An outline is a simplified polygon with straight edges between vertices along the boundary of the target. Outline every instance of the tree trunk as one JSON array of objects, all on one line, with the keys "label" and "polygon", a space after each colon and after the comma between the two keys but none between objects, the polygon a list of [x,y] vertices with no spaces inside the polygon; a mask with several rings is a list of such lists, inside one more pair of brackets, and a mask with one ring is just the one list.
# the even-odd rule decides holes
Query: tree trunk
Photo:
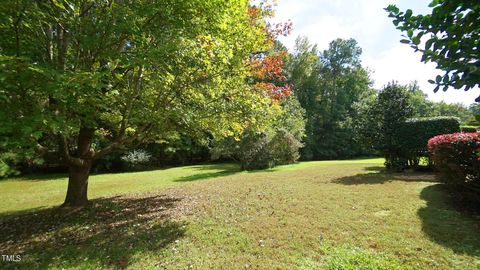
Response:
[{"label": "tree trunk", "polygon": [[91,161],[85,161],[85,165],[81,166],[70,165],[69,170],[69,176],[67,193],[63,207],[82,207],[88,205],[88,199],[87,195],[88,187],[88,180],[90,172],[91,165]]}]

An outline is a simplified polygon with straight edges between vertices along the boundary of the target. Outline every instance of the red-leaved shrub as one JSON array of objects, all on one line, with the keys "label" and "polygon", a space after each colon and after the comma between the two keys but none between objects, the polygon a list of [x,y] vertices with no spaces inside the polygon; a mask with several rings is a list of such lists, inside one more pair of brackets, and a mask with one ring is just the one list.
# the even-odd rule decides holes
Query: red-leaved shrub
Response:
[{"label": "red-leaved shrub", "polygon": [[432,138],[428,141],[428,149],[432,160],[433,160],[437,174],[438,180],[448,184],[457,185],[462,185],[477,189],[480,187],[480,159],[479,155],[480,145],[480,133],[455,133],[436,136]]}]

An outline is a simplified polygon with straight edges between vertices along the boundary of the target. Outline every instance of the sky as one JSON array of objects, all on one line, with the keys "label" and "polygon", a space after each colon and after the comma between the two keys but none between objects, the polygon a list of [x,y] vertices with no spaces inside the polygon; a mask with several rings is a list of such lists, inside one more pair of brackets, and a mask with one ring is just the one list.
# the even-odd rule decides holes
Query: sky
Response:
[{"label": "sky", "polygon": [[420,62],[421,52],[416,52],[408,45],[399,42],[402,37],[402,33],[396,29],[384,8],[391,4],[397,5],[401,10],[412,9],[414,14],[425,14],[431,12],[428,5],[432,0],[278,0],[274,21],[285,22],[289,19],[293,22],[293,32],[288,36],[280,39],[289,50],[293,50],[295,39],[299,36],[306,36],[313,43],[317,44],[319,50],[327,49],[329,42],[337,38],[347,39],[352,38],[356,39],[363,51],[361,59],[363,66],[368,68],[372,73],[375,88],[379,89],[389,81],[396,80],[404,85],[416,80],[421,88],[428,96],[429,100],[451,103],[459,102],[467,105],[471,104],[480,93],[478,88],[472,89],[467,92],[450,88],[446,92],[440,91],[433,93],[434,86],[427,81],[434,78],[438,74],[444,73],[436,68],[434,63],[427,64]]}]

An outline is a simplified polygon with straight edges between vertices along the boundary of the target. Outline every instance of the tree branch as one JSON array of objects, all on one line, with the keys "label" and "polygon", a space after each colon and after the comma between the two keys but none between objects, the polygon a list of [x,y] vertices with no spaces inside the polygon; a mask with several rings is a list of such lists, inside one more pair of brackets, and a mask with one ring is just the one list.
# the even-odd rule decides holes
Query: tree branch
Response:
[{"label": "tree branch", "polygon": [[133,142],[138,139],[145,133],[149,131],[149,130],[153,128],[153,124],[148,124],[138,130],[135,134],[130,137],[126,138],[122,137],[117,137],[117,139],[109,145],[102,149],[98,151],[94,152],[92,156],[94,160],[102,157],[109,154],[122,146]]},{"label": "tree branch", "polygon": [[70,154],[70,152],[68,144],[66,137],[61,134],[58,135],[59,141],[59,150],[60,154],[65,162],[68,166],[74,165],[75,166],[80,166],[83,164],[81,160],[77,158],[72,157]]}]

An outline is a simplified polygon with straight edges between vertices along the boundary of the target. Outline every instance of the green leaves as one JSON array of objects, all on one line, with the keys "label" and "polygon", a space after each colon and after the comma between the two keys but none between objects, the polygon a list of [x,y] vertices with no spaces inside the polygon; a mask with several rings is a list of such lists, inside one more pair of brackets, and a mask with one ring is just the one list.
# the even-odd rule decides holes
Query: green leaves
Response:
[{"label": "green leaves", "polygon": [[434,0],[427,6],[431,8],[432,8],[436,6],[440,3],[440,0]]},{"label": "green leaves", "polygon": [[411,38],[412,38],[414,31],[413,33],[413,29],[408,29],[407,34],[408,37]]},{"label": "green leaves", "polygon": [[320,53],[316,50],[316,46],[310,45],[307,39],[297,39],[295,52],[290,61],[290,65],[291,82],[295,87],[294,91],[306,113],[307,122],[306,127],[307,138],[303,152],[303,158],[307,159],[316,158],[336,158],[354,155],[364,150],[358,143],[354,143],[354,125],[358,122],[356,106],[361,99],[373,95],[369,88],[369,76],[359,61],[361,50],[355,40],[346,40],[338,39],[331,42],[328,49]]},{"label": "green leaves", "polygon": [[411,9],[407,9],[407,11],[406,11],[404,16],[405,20],[408,20],[412,15],[412,10]]},{"label": "green leaves", "polygon": [[417,47],[420,44],[421,40],[422,36],[423,38],[424,32],[422,31],[420,32],[416,35],[417,36],[412,37],[412,41]]},{"label": "green leaves", "polygon": [[[253,90],[246,82],[250,72],[247,61],[253,53],[269,49],[263,25],[253,24],[247,9],[247,1],[196,0],[190,1],[176,1],[170,0],[130,2],[118,1],[110,5],[104,1],[89,1],[83,5],[76,1],[62,0],[48,1],[6,0],[0,7],[0,70],[1,90],[0,119],[9,130],[0,131],[1,138],[17,139],[26,148],[40,141],[55,150],[59,133],[68,139],[70,150],[75,148],[80,125],[103,131],[95,133],[96,145],[101,146],[165,137],[173,132],[184,132],[198,137],[207,135],[215,137],[238,135],[249,123],[254,122],[261,126],[279,111],[278,105],[272,104],[268,98]],[[31,130],[29,140],[19,139],[26,136],[18,134],[21,130]],[[13,24],[21,17],[20,28]]]},{"label": "green leaves", "polygon": [[58,8],[60,8],[62,10],[66,10],[66,8],[63,2],[64,1],[55,0],[50,1]]},{"label": "green leaves", "polygon": [[427,51],[428,49],[429,51],[432,45],[435,41],[434,39],[430,39],[426,41],[425,46],[425,50]]},{"label": "green leaves", "polygon": [[386,12],[387,10],[391,15],[392,16],[398,15],[400,11],[399,8],[394,5],[389,5],[386,9],[385,7]]},{"label": "green leaves", "polygon": [[[471,70],[477,69],[478,55],[478,40],[480,40],[480,6],[473,1],[457,1],[454,3],[447,1],[435,0],[430,3],[429,7],[433,8],[432,13],[424,15],[413,15],[411,10],[406,10],[405,13],[401,12],[394,6],[390,6],[386,8],[396,28],[406,33],[407,39],[402,39],[401,43],[409,44],[416,50],[423,51],[419,47],[422,41],[422,37],[428,34],[430,38],[425,43],[422,60],[424,62],[432,61],[436,63],[438,68],[443,70],[448,73],[463,74],[463,77],[447,76],[435,80],[437,84],[437,92],[441,85],[445,90],[450,86],[467,90],[480,85],[480,81],[479,76],[472,73]],[[414,34],[418,31],[417,35]]]}]

